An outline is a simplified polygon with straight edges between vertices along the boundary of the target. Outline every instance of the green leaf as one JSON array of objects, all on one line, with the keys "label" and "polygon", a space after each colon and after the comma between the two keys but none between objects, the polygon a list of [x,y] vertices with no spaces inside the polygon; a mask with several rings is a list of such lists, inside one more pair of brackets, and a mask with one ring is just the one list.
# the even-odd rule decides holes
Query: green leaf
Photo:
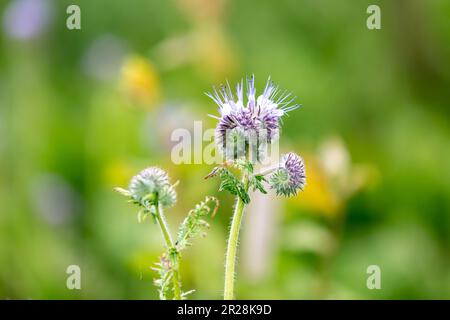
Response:
[{"label": "green leaf", "polygon": [[266,182],[267,182],[263,175],[255,175],[253,176],[251,176],[250,183],[250,185],[253,189],[253,191],[259,190],[261,193],[266,194],[267,194],[267,192],[264,187],[262,183],[263,181]]},{"label": "green leaf", "polygon": [[185,300],[187,296],[195,292],[195,290],[193,289],[186,292],[183,292],[181,295],[182,300]]},{"label": "green leaf", "polygon": [[224,190],[229,192],[234,195],[239,196],[244,203],[247,204],[250,202],[250,198],[246,189],[243,183],[237,178],[226,168],[221,168],[220,175],[221,183],[219,187],[219,192]]},{"label": "green leaf", "polygon": [[157,286],[161,300],[168,300],[169,294],[171,287],[171,280],[173,276],[173,267],[171,263],[166,254],[163,254],[160,259],[160,262],[155,264],[156,267],[151,268],[158,273],[158,277],[154,281],[155,286]]},{"label": "green leaf", "polygon": [[218,209],[219,203],[217,199],[213,197],[206,197],[205,200],[196,205],[194,209],[190,210],[187,216],[180,226],[177,237],[176,246],[177,250],[180,251],[191,245],[191,240],[198,236],[205,236],[205,229],[207,229],[210,225],[203,219],[209,215],[213,217]]},{"label": "green leaf", "polygon": [[115,191],[124,196],[129,197],[131,196],[131,194],[129,190],[119,187],[115,187],[114,190]]},{"label": "green leaf", "polygon": [[235,166],[246,173],[246,174],[250,175],[253,173],[254,169],[253,165],[250,161],[243,159],[239,159],[238,161],[237,159]]},{"label": "green leaf", "polygon": [[146,209],[143,209],[139,210],[137,217],[138,221],[138,223],[141,223],[145,221],[148,215],[148,211]]}]

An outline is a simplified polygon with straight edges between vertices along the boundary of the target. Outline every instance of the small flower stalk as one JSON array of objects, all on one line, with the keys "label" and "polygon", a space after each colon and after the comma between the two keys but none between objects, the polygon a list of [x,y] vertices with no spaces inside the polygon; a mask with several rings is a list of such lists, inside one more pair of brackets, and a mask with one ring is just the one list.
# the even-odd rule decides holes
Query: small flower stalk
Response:
[{"label": "small flower stalk", "polygon": [[266,194],[266,184],[279,195],[289,197],[294,196],[305,187],[306,181],[305,165],[302,158],[293,152],[283,155],[277,165],[255,172],[254,167],[260,164],[266,159],[268,147],[279,138],[282,118],[291,111],[296,109],[300,106],[294,103],[296,98],[290,93],[276,85],[269,78],[261,95],[256,98],[256,92],[254,76],[246,79],[246,104],[244,100],[244,84],[242,80],[236,87],[236,95],[234,95],[228,83],[214,89],[212,93],[206,93],[219,106],[219,116],[211,116],[218,120],[215,133],[215,142],[218,150],[224,158],[224,164],[216,167],[212,171],[206,178],[217,176],[221,179],[219,191],[227,191],[236,196],[236,200],[228,239],[225,266],[224,299],[229,300],[234,299],[235,263],[241,223],[245,207],[250,201],[249,190],[257,191]]},{"label": "small flower stalk", "polygon": [[154,282],[158,289],[161,300],[171,299],[176,300],[184,299],[195,290],[185,291],[182,290],[182,282],[179,268],[182,251],[191,245],[192,240],[198,236],[206,236],[205,230],[210,226],[205,220],[208,216],[213,217],[217,211],[219,203],[217,199],[213,197],[207,197],[190,211],[180,226],[174,242],[164,215],[164,210],[171,207],[176,203],[177,195],[175,190],[176,184],[171,184],[167,173],[163,170],[157,167],[150,167],[143,170],[131,179],[128,189],[118,188],[114,190],[129,198],[129,202],[136,204],[140,209],[138,213],[138,222],[144,222],[148,216],[152,216],[153,220],[159,227],[165,243],[165,251],[160,258],[160,261],[152,268],[158,275]]}]

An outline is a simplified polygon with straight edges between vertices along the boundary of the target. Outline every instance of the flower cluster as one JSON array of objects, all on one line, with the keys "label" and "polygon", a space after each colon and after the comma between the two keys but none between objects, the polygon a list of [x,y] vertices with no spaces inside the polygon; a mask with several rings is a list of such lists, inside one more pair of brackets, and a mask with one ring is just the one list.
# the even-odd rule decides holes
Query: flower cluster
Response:
[{"label": "flower cluster", "polygon": [[269,178],[269,182],[272,188],[276,190],[277,195],[281,195],[288,196],[296,195],[298,190],[303,190],[306,183],[306,177],[304,163],[302,158],[296,154],[291,152],[283,156],[278,168],[271,174]]},{"label": "flower cluster", "polygon": [[176,202],[177,197],[174,185],[170,184],[168,174],[158,167],[148,167],[140,172],[131,179],[128,190],[116,188],[116,191],[130,197],[137,203],[144,207],[148,207],[158,203],[163,207],[166,208],[173,206]]},{"label": "flower cluster", "polygon": [[174,189],[174,186],[169,183],[169,178],[166,172],[157,167],[150,167],[141,171],[140,173],[133,177],[130,183],[129,188],[131,195],[135,200],[141,203],[147,199],[157,199],[160,204],[164,207],[170,207],[174,205],[176,201],[176,193]]},{"label": "flower cluster", "polygon": [[[219,89],[214,87],[213,93],[206,94],[219,106],[220,117],[212,116],[218,119],[215,135],[215,143],[227,162],[232,160],[239,165],[240,159],[251,163],[260,162],[266,157],[267,146],[279,137],[281,117],[300,106],[292,103],[296,98],[272,82],[269,78],[262,94],[256,98],[256,91],[254,83],[254,76],[246,79],[246,87],[247,101],[244,105],[244,84],[242,79],[236,86],[236,97],[231,90],[229,84],[221,85]],[[304,164],[302,158],[294,153],[289,153],[283,156],[279,164],[267,172],[271,173],[267,180],[262,176],[260,180],[252,179],[253,186],[263,192],[262,181],[268,181],[271,187],[279,195],[291,196],[296,195],[298,190],[303,190],[306,180]],[[231,175],[226,168],[221,170],[222,185],[228,186],[227,190],[234,194],[240,194],[241,199],[246,203],[248,199],[243,191],[239,192],[239,183],[237,179],[230,179]]]},{"label": "flower cluster", "polygon": [[216,144],[226,160],[233,160],[247,156],[248,159],[250,153],[256,154],[256,158],[250,160],[262,161],[265,156],[265,149],[274,139],[278,138],[281,118],[290,111],[296,109],[300,105],[292,103],[295,99],[290,93],[276,85],[269,78],[262,94],[256,98],[256,91],[254,83],[254,76],[246,79],[246,85],[247,103],[244,105],[244,84],[242,79],[236,86],[236,97],[231,90],[229,84],[225,85],[221,85],[218,89],[214,87],[213,93],[206,93],[219,107],[220,117],[212,116],[219,120],[216,128],[215,139]]}]

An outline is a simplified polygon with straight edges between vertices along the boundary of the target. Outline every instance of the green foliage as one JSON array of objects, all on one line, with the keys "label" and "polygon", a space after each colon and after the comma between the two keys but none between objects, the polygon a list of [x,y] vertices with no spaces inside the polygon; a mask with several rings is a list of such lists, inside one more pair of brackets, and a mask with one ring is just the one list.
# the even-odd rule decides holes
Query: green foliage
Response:
[{"label": "green foliage", "polygon": [[[205,200],[196,205],[194,209],[190,210],[187,216],[180,226],[177,236],[177,240],[174,246],[168,248],[166,252],[162,255],[159,262],[152,269],[156,271],[158,275],[154,282],[158,289],[159,295],[161,300],[166,300],[174,297],[177,289],[174,285],[174,280],[181,288],[181,282],[178,271],[182,250],[191,245],[191,240],[198,236],[206,236],[205,229],[209,228],[209,224],[203,219],[209,215],[214,216],[219,206],[219,201],[213,197],[206,197]],[[184,299],[195,290],[189,290],[191,291],[181,292],[181,299]]]},{"label": "green foliage", "polygon": [[240,159],[235,162],[234,166],[240,170],[245,174],[251,175],[252,174],[254,170],[254,166],[253,165],[250,161],[241,159]]},{"label": "green foliage", "polygon": [[263,182],[267,182],[263,175],[252,175],[250,179],[250,186],[252,186],[253,190],[254,191],[259,190],[261,193],[266,194],[267,194],[267,192],[264,187],[262,183]]},{"label": "green foliage", "polygon": [[179,229],[176,243],[176,247],[179,252],[185,249],[186,247],[191,245],[190,241],[194,238],[198,236],[206,236],[205,229],[209,228],[209,224],[203,219],[208,216],[214,217],[215,214],[219,206],[219,202],[216,198],[212,197],[206,197],[205,200],[196,205],[194,209],[190,210],[187,216],[180,226]]},{"label": "green foliage", "polygon": [[[162,188],[159,193],[140,194],[140,197],[133,197],[133,191],[118,187],[113,190],[128,198],[128,202],[132,203],[140,207],[138,214],[138,222],[142,223],[150,214],[153,218],[154,222],[158,224],[164,236],[166,250],[152,269],[157,272],[157,276],[154,280],[154,283],[158,289],[160,300],[175,299],[184,299],[195,290],[182,292],[181,287],[182,284],[179,272],[179,265],[181,256],[180,252],[191,245],[191,240],[197,236],[206,236],[205,230],[210,225],[203,219],[209,215],[214,216],[219,206],[219,201],[213,197],[206,197],[205,200],[196,205],[194,209],[190,210],[187,216],[180,226],[177,236],[177,241],[173,243],[170,233],[165,222],[163,211],[164,203],[164,199],[171,198],[176,199],[176,195],[173,190],[174,186],[170,185],[169,188]],[[163,195],[164,190],[169,190],[173,191]]]},{"label": "green foliage", "polygon": [[140,224],[145,221],[150,214],[153,218],[154,223],[156,223],[155,214],[156,213],[155,206],[155,202],[149,198],[153,198],[153,194],[149,194],[139,201],[134,198],[129,190],[119,187],[114,187],[114,191],[128,198],[128,202],[136,205],[142,208],[137,212],[137,219]]},{"label": "green foliage", "polygon": [[[250,197],[248,193],[248,189],[251,188],[255,191],[257,190],[264,194],[267,193],[262,183],[267,181],[266,180],[263,175],[259,175],[253,174],[254,168],[252,162],[245,160],[238,160],[230,165],[227,162],[227,164],[215,167],[205,178],[217,176],[221,179],[221,183],[219,187],[219,191],[228,191],[233,195],[238,196],[247,205],[250,201]],[[234,167],[242,172],[243,176],[248,177],[248,187],[231,172],[230,167]]]},{"label": "green foliage", "polygon": [[174,270],[171,261],[168,259],[166,254],[163,254],[161,257],[159,262],[154,265],[157,265],[151,269],[157,272],[158,276],[154,281],[155,286],[157,286],[160,300],[166,300],[169,298],[171,286],[171,281],[174,276]]},{"label": "green foliage", "polygon": [[220,171],[219,176],[221,180],[221,183],[219,187],[219,192],[224,190],[229,192],[233,195],[239,196],[244,203],[247,204],[250,202],[250,198],[243,182],[242,182],[235,177],[233,173],[226,168],[222,168]]}]

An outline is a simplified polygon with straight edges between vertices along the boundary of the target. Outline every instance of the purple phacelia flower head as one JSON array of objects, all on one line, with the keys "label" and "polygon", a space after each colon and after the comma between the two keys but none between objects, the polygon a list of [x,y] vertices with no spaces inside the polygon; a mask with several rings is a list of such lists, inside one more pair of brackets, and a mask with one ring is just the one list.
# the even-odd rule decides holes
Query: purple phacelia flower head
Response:
[{"label": "purple phacelia flower head", "polygon": [[291,152],[283,156],[281,160],[278,168],[271,174],[269,178],[269,182],[272,188],[276,190],[277,195],[291,196],[297,194],[298,190],[302,190],[306,184],[306,175],[305,170],[304,163],[302,158],[296,154]]},{"label": "purple phacelia flower head", "polygon": [[228,83],[217,88],[214,87],[213,93],[206,93],[219,107],[220,117],[212,116],[219,120],[216,128],[215,141],[219,149],[227,160],[239,158],[245,156],[245,151],[248,147],[255,152],[257,161],[263,160],[265,147],[278,137],[281,118],[288,112],[298,107],[298,104],[293,104],[295,98],[289,93],[273,83],[269,78],[262,94],[256,98],[256,90],[254,84],[254,76],[246,79],[246,86],[247,102],[244,101],[244,84],[242,79],[236,86],[236,97],[232,92]]}]

